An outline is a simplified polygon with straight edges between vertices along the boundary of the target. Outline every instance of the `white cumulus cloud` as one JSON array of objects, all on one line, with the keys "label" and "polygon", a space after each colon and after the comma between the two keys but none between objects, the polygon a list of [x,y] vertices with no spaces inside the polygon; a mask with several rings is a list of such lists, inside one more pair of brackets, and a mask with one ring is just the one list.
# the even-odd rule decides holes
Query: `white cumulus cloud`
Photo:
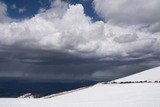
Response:
[{"label": "white cumulus cloud", "polygon": [[148,25],[152,27],[148,29],[153,32],[155,32],[160,31],[159,28],[159,24],[156,23],[160,23],[160,13],[159,15],[160,7],[160,1],[158,0],[122,0],[94,0],[94,5],[96,12],[102,16],[105,20],[115,24],[135,25]]},{"label": "white cumulus cloud", "polygon": [[9,18],[7,16],[7,5],[4,3],[0,2],[0,23],[1,23],[8,20]]},{"label": "white cumulus cloud", "polygon": [[[82,57],[98,58],[101,60],[125,59],[141,58],[145,56],[151,56],[155,54],[155,53],[159,53],[159,50],[156,50],[159,45],[159,38],[157,35],[149,33],[139,31],[132,27],[122,27],[103,22],[103,21],[92,22],[90,17],[86,16],[84,12],[83,6],[81,4],[71,5],[61,1],[55,1],[53,4],[51,9],[45,11],[38,14],[31,18],[16,22],[4,23],[0,23],[0,45],[5,46],[11,46],[17,48],[17,47],[27,49],[35,49],[44,50],[57,51]],[[118,3],[113,5],[119,5],[119,1]]]}]

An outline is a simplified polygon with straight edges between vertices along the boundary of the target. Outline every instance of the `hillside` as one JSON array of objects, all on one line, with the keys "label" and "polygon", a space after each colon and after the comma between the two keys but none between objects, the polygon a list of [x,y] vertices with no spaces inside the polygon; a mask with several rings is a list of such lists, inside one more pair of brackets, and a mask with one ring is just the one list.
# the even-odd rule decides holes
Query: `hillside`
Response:
[{"label": "hillside", "polygon": [[142,71],[144,72],[137,73],[133,75],[132,75],[122,78],[115,80],[116,82],[125,81],[142,81],[146,80],[151,81],[160,81],[160,67],[155,67],[157,68],[153,68],[148,70]]},{"label": "hillside", "polygon": [[[30,99],[19,99],[21,98],[15,99],[0,99],[0,105],[3,107],[45,107],[95,107],[160,107],[160,83],[157,83],[153,82],[149,83],[145,82],[147,83],[137,83],[117,84],[108,84],[100,83],[95,85],[91,87],[82,89],[59,95],[54,96],[50,98]],[[145,80],[150,81],[155,81],[160,80],[160,67],[159,67],[148,70],[120,79],[114,80],[118,82],[127,81],[141,81]]]}]

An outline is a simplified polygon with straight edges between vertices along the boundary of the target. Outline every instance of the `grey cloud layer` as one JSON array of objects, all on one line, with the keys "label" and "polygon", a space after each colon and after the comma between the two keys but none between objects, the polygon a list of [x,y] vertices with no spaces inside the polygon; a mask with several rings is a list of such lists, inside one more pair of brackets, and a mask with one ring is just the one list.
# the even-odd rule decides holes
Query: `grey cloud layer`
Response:
[{"label": "grey cloud layer", "polygon": [[116,24],[136,25],[145,25],[149,26],[147,30],[154,32],[156,32],[160,31],[159,27],[160,25],[160,13],[159,15],[160,7],[160,1],[158,0],[136,0],[132,1],[128,0],[121,0],[117,1],[113,0],[94,0],[95,8],[96,11],[103,17],[110,22]]},{"label": "grey cloud layer", "polygon": [[[117,75],[125,75],[130,73],[127,70],[136,66],[136,63],[141,62],[145,59],[154,58],[159,58],[160,49],[158,49],[160,45],[160,37],[156,34],[148,33],[144,31],[143,32],[138,30],[134,27],[123,27],[110,24],[102,21],[92,22],[90,17],[86,16],[84,13],[83,7],[81,4],[71,5],[57,0],[52,4],[51,9],[41,12],[35,16],[31,18],[20,21],[9,21],[0,23],[0,48],[1,68],[0,73],[1,77],[6,76],[17,76],[37,78],[41,78],[66,79],[70,78],[71,79],[75,78],[80,79],[96,79],[100,77],[104,74],[108,78],[114,77]],[[6,8],[3,3],[2,8],[3,6],[4,10],[0,11],[0,17],[6,16],[5,10]],[[121,70],[119,71],[124,71],[124,74],[120,72],[116,72],[116,75],[114,76],[111,71],[117,71],[119,67]],[[6,67],[9,62],[11,67],[7,68]],[[139,69],[144,67],[140,66],[133,70]],[[112,68],[118,66],[117,70]],[[124,64],[128,65],[128,67],[124,67]],[[16,68],[19,64],[20,68]],[[147,63],[145,66],[149,65]],[[105,10],[105,8],[101,7]],[[138,62],[131,62],[136,61]]]}]

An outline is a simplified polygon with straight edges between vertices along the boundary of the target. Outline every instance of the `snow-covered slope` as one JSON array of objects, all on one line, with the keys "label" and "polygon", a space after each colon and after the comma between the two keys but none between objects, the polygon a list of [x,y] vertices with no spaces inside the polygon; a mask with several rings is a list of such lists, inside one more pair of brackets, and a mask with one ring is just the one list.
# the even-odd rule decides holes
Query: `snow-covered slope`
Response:
[{"label": "snow-covered slope", "polygon": [[30,94],[32,93],[29,93],[22,95],[17,98],[34,98],[34,95]]},{"label": "snow-covered slope", "polygon": [[[91,87],[71,92],[66,94],[67,93],[58,96],[49,98],[31,99],[21,99],[17,98],[13,99],[0,99],[0,106],[5,107],[160,107],[160,83],[140,83],[120,84],[104,84],[100,83]],[[155,81],[160,79],[160,67],[158,67],[153,69],[142,72],[131,76],[116,80],[114,81],[128,81],[132,80],[135,81],[144,80],[148,80]]]},{"label": "snow-covered slope", "polygon": [[151,81],[160,81],[160,67],[155,67],[157,68],[153,68],[139,73],[129,76],[115,80],[116,82],[127,81],[142,81],[146,80]]}]

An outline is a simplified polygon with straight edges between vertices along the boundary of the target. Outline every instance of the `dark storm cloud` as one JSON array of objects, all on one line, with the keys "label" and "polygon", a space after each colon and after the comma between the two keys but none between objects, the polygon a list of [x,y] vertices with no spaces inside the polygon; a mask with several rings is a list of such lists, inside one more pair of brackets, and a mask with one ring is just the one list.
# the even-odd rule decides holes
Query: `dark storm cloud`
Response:
[{"label": "dark storm cloud", "polygon": [[[130,61],[122,61],[118,60],[110,61],[98,61],[98,59],[88,58],[82,58],[74,57],[74,56],[63,53],[58,53],[57,51],[57,55],[52,55],[56,53],[55,52],[51,52],[47,51],[48,52],[40,51],[23,50],[18,54],[18,52],[3,55],[3,58],[7,57],[7,58],[0,62],[0,71],[1,77],[15,77],[33,80],[36,81],[60,81],[64,82],[65,81],[86,80],[94,80],[98,81],[105,80],[110,80],[129,75],[146,69],[149,68],[156,66],[160,63],[158,59],[151,58],[145,59],[141,59]],[[31,55],[28,55],[28,51],[29,53]]]}]

